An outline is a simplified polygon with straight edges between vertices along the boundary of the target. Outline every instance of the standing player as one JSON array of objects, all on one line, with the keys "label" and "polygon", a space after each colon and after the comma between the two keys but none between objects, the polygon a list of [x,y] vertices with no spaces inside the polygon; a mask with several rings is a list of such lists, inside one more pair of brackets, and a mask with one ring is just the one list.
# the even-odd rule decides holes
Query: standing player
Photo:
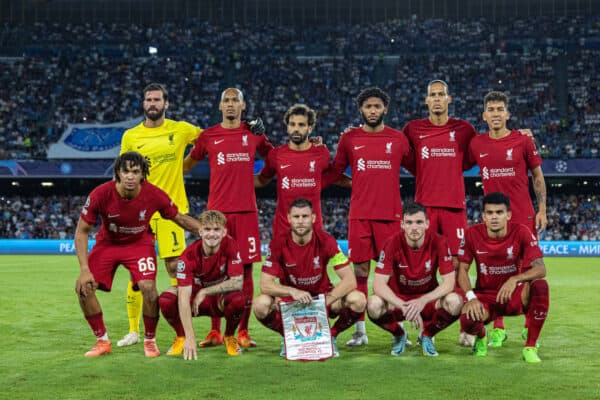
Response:
[{"label": "standing player", "polygon": [[[410,154],[410,147],[405,135],[401,132],[385,126],[383,120],[388,111],[389,95],[375,86],[362,90],[356,100],[361,115],[365,123],[362,127],[353,129],[341,135],[332,168],[333,172],[338,178],[349,165],[352,172],[352,186],[349,216],[349,257],[353,263],[357,282],[357,289],[367,297],[368,293],[367,285],[371,259],[376,259],[385,241],[399,230],[402,211],[399,180],[401,164],[405,164]],[[356,346],[368,343],[363,315],[357,326],[355,333],[347,345]]]},{"label": "standing player", "polygon": [[[282,318],[274,298],[288,297],[305,304],[311,303],[313,295],[325,294],[327,310],[330,317],[339,316],[331,330],[335,357],[339,356],[336,341],[337,335],[351,326],[365,310],[366,298],[362,293],[356,290],[356,280],[347,258],[341,251],[334,237],[319,229],[312,229],[316,219],[311,202],[299,197],[290,204],[288,218],[291,229],[287,234],[275,237],[270,244],[270,252],[263,265],[260,284],[261,294],[254,300],[254,311],[258,320],[269,328],[283,335]],[[327,269],[329,262],[342,280],[334,288],[329,280]]]},{"label": "standing player", "polygon": [[184,355],[184,359],[197,359],[196,341],[192,323],[192,316],[207,315],[220,318],[224,316],[226,320],[226,325],[224,341],[228,355],[236,356],[240,354],[240,348],[234,334],[246,305],[245,297],[242,291],[243,281],[243,270],[237,244],[227,233],[226,226],[227,218],[220,211],[211,210],[202,212],[199,218],[201,238],[188,247],[179,259],[177,269],[178,288],[171,287],[160,295],[159,304],[164,317],[175,330],[177,338],[167,355]]},{"label": "standing player", "polygon": [[[407,339],[407,335],[400,323],[405,320],[414,322],[419,327],[423,321],[423,331],[420,337],[423,354],[427,356],[438,356],[433,343],[433,336],[458,319],[463,302],[460,296],[453,292],[456,277],[451,255],[445,238],[429,229],[429,222],[425,207],[417,202],[404,207],[402,225],[402,230],[389,239],[381,252],[373,283],[374,295],[368,299],[368,313],[373,322],[394,335],[391,354],[395,357],[404,353]],[[439,269],[442,282],[438,286],[437,275]]]},{"label": "standing player", "polygon": [[[157,211],[164,218],[172,220],[181,227],[192,232],[198,233],[200,226],[196,220],[180,212],[165,192],[145,181],[149,171],[148,162],[137,152],[128,152],[121,155],[116,159],[114,169],[115,180],[100,185],[91,192],[82,210],[75,234],[76,251],[80,267],[80,274],[77,280],[75,289],[84,315],[97,339],[95,346],[85,354],[86,358],[110,353],[112,349],[104,323],[102,310],[96,295],[96,289],[110,291],[116,269],[121,263],[129,270],[133,283],[139,287],[143,294],[143,314],[145,330],[144,350],[147,357],[156,357],[160,354],[155,341],[156,326],[159,319],[156,283],[156,258],[154,237],[149,231],[150,218]],[[96,239],[96,245],[88,255],[88,236],[99,216],[103,221]]]},{"label": "standing player", "polygon": [[[264,135],[255,135],[249,130],[249,126],[241,121],[242,112],[246,107],[242,92],[235,88],[228,88],[222,92],[219,107],[223,117],[222,123],[206,129],[196,142],[192,151],[184,160],[184,172],[191,170],[198,162],[208,156],[211,173],[207,209],[221,211],[227,218],[227,231],[238,243],[244,269],[244,283],[243,288],[249,306],[252,301],[253,294],[252,263],[260,261],[260,240],[254,183],[254,162],[256,151],[265,159],[273,147]],[[242,347],[252,347],[256,345],[248,333],[248,322],[251,311],[249,307],[241,319],[238,334],[238,341]],[[200,343],[200,347],[211,346],[224,343],[220,332],[220,320],[213,317],[211,330],[205,340]]]},{"label": "standing player", "polygon": [[[526,314],[529,322],[529,327],[525,345],[521,355],[527,363],[540,363],[536,342],[547,316],[549,305],[549,291],[547,281],[543,279],[546,273],[543,257],[536,238],[525,225],[509,222],[511,215],[509,198],[502,193],[494,192],[483,197],[483,216],[484,224],[473,225],[466,232],[464,241],[459,252],[459,285],[466,294],[467,301],[462,310],[461,320],[466,332],[477,336],[473,350],[475,356],[486,356],[488,349],[485,325],[498,316]],[[475,290],[472,289],[468,271],[472,260],[476,260],[477,278]],[[527,270],[520,267],[524,265],[532,265]]]},{"label": "standing player", "polygon": [[[189,207],[184,185],[182,166],[186,147],[194,142],[202,130],[184,121],[176,121],[164,118],[169,105],[167,89],[161,84],[151,83],[143,89],[143,109],[145,117],[143,122],[125,132],[122,138],[121,147],[121,154],[130,151],[136,151],[142,154],[148,161],[150,165],[148,181],[162,189],[171,197],[181,213],[187,214]],[[175,277],[175,270],[177,263],[177,258],[185,248],[184,230],[170,220],[161,218],[160,214],[155,213],[152,217],[150,226],[158,241],[158,254],[164,261],[173,286],[177,284]],[[129,318],[129,333],[117,342],[118,346],[132,345],[139,342],[139,323],[142,304],[142,295],[137,287],[130,281],[127,290],[127,310]]]},{"label": "standing player", "polygon": [[[506,125],[510,115],[508,109],[509,98],[503,93],[492,91],[485,96],[483,118],[488,124],[490,131],[471,140],[469,152],[470,159],[479,165],[482,178],[484,194],[495,192],[501,192],[507,195],[511,203],[511,222],[526,225],[534,236],[544,231],[547,225],[546,206],[546,186],[544,176],[541,168],[542,160],[531,137],[521,135],[518,131],[508,129]],[[490,343],[490,347],[501,347],[507,336],[502,320],[495,320]],[[530,196],[528,172],[530,170],[533,178],[533,187],[538,206],[538,211],[536,215]],[[526,328],[522,335],[527,337]],[[529,322],[526,318],[526,327]]]},{"label": "standing player", "polygon": [[[276,148],[270,152],[260,173],[255,176],[255,187],[265,187],[274,175],[278,175],[276,215],[273,222],[272,237],[275,238],[281,235],[286,235],[290,227],[287,216],[288,211],[293,200],[302,197],[310,201],[313,206],[316,217],[315,228],[322,229],[321,197],[321,190],[331,182],[328,178],[329,174],[324,172],[328,170],[330,163],[330,154],[325,146],[312,144],[308,139],[314,128],[316,121],[316,112],[304,104],[295,104],[286,111],[284,118],[290,142]],[[343,186],[350,186],[351,182],[346,176],[342,174]]]}]

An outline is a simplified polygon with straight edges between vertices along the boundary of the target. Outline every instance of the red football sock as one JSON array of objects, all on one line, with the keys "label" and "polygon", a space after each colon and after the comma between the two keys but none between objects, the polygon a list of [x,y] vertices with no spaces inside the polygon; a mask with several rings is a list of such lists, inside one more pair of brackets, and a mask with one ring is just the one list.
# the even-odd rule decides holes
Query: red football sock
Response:
[{"label": "red football sock", "polygon": [[100,313],[88,316],[85,316],[86,319],[94,334],[98,339],[103,337],[107,333],[104,323],[103,318],[103,314],[101,311]]},{"label": "red football sock", "polygon": [[275,310],[268,315],[265,319],[258,321],[268,328],[283,335],[283,325],[281,317],[281,314],[279,310]]},{"label": "red football sock", "polygon": [[505,329],[504,320],[504,318],[503,317],[499,317],[495,319],[493,323],[493,328],[504,329]]},{"label": "red football sock", "polygon": [[215,330],[220,332],[221,328],[221,318],[219,317],[211,317],[211,330]]},{"label": "red football sock", "polygon": [[226,321],[225,336],[230,336],[234,335],[236,329],[239,323],[243,313],[246,308],[246,302],[245,298],[243,294],[239,292],[234,292],[233,294],[226,296],[225,300],[224,309],[224,314]]},{"label": "red football sock", "polygon": [[447,312],[444,308],[440,308],[434,312],[431,320],[425,326],[423,333],[425,336],[432,337],[442,330],[450,325],[459,318],[459,315],[455,316]]},{"label": "red football sock", "polygon": [[466,314],[461,314],[460,318],[461,324],[461,331],[472,335],[476,335],[479,338],[484,338],[486,334],[485,327],[482,321],[474,321],[468,318]]},{"label": "red football sock", "polygon": [[156,329],[159,319],[159,317],[152,317],[144,315],[143,316],[144,325],[145,333],[144,338],[147,339],[154,339],[156,335]]},{"label": "red football sock", "polygon": [[252,264],[250,263],[248,264],[244,264],[244,272],[243,291],[246,301],[247,306],[244,310],[240,320],[239,326],[239,330],[248,330],[249,321],[251,313],[251,307],[254,290],[252,271]]},{"label": "red football sock", "polygon": [[[172,326],[175,331],[177,336],[181,337],[185,336],[184,330],[179,316],[177,295],[169,292],[165,292],[160,295],[158,300],[160,309],[166,321]],[[146,325],[146,317],[144,317],[144,322]]]},{"label": "red football sock", "polygon": [[546,320],[549,307],[549,288],[546,280],[541,279],[539,280],[534,280],[530,285],[530,302],[527,313],[529,326],[528,327],[528,336],[525,345],[527,347],[533,347],[535,346],[541,330]]},{"label": "red football sock", "polygon": [[[364,277],[362,276],[358,276],[356,277],[357,283],[357,290],[364,294],[366,299],[367,297],[368,299],[368,276]],[[364,321],[365,319],[365,312],[362,312],[358,320],[360,321]]]},{"label": "red football sock", "polygon": [[[398,320],[398,313],[387,312],[377,320],[371,318],[372,322],[379,326],[385,330],[391,333],[395,336],[401,336],[406,333],[399,324],[398,321],[405,319],[402,317]],[[402,314],[400,311],[400,317]]]},{"label": "red football sock", "polygon": [[364,313],[357,312],[353,311],[350,307],[346,307],[341,310],[337,319],[334,325],[331,330],[331,336],[336,337],[342,332],[352,326]]}]

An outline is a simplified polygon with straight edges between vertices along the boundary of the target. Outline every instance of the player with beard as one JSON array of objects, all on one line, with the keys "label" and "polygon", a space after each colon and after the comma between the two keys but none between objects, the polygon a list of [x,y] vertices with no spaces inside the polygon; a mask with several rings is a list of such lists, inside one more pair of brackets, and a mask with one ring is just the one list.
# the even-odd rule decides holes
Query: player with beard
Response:
[{"label": "player with beard", "polygon": [[[244,277],[243,290],[248,304],[241,319],[238,331],[238,342],[243,347],[253,347],[257,344],[252,340],[248,332],[248,321],[250,316],[253,293],[252,262],[260,262],[260,240],[254,181],[254,161],[257,152],[265,159],[273,147],[264,134],[253,134],[251,125],[242,122],[241,118],[246,106],[242,92],[236,88],[229,88],[222,91],[219,106],[222,116],[222,122],[205,130],[196,142],[193,149],[184,161],[184,172],[191,170],[198,162],[208,157],[210,168],[210,179],[207,209],[221,211],[227,218],[227,231],[238,243],[244,269]],[[220,330],[220,320],[213,317],[211,330],[205,340],[200,343],[201,347],[212,346],[224,343]]]},{"label": "player with beard", "polygon": [[[417,327],[424,326],[420,338],[423,354],[427,356],[438,356],[433,341],[433,336],[458,319],[463,302],[461,297],[453,291],[455,283],[455,273],[450,252],[445,238],[428,229],[429,223],[425,207],[418,203],[406,204],[403,211],[402,230],[389,239],[381,252],[373,283],[374,294],[368,299],[368,314],[372,321],[393,335],[392,356],[398,356],[404,353],[407,339],[407,335],[401,323],[405,320],[410,321]],[[438,284],[437,274],[439,270],[442,283]]]},{"label": "player with beard", "polygon": [[[277,207],[272,229],[272,237],[275,238],[286,234],[290,227],[287,216],[290,205],[294,199],[302,197],[310,201],[316,216],[315,228],[322,229],[321,197],[321,190],[332,182],[327,178],[331,175],[327,173],[330,163],[330,153],[324,145],[315,145],[308,140],[316,124],[316,111],[303,104],[295,104],[286,111],[284,118],[289,138],[289,142],[272,150],[265,161],[264,167],[255,178],[255,187],[265,187],[276,174],[278,176],[277,189]],[[351,185],[351,181],[343,174],[337,184],[348,187]]]},{"label": "player with beard", "polygon": [[[308,305],[314,296],[325,294],[328,315],[332,318],[339,316],[331,330],[335,357],[339,356],[336,341],[337,335],[351,326],[365,310],[366,298],[362,293],[356,290],[356,280],[347,258],[340,249],[334,237],[319,229],[312,229],[316,218],[311,203],[306,199],[298,198],[291,203],[288,213],[290,228],[285,234],[274,238],[269,247],[269,253],[263,265],[260,284],[261,293],[254,301],[254,311],[258,320],[269,328],[283,335],[281,314],[275,298],[292,299]],[[331,284],[326,270],[329,263],[341,280],[336,287]],[[283,347],[280,356],[285,355]]]},{"label": "player with beard", "polygon": [[[546,269],[537,239],[525,225],[511,222],[510,199],[501,192],[492,192],[483,197],[483,223],[469,227],[459,250],[459,273],[458,282],[465,294],[467,302],[462,308],[461,322],[466,332],[477,336],[472,352],[476,356],[486,356],[488,351],[485,325],[498,316],[526,314],[529,325],[522,357],[527,363],[538,363],[542,360],[538,357],[537,340],[546,319],[549,307],[549,287],[545,279]],[[468,270],[474,260],[477,268],[477,278],[474,291],[472,288]],[[532,266],[527,269],[520,268],[522,265]]]},{"label": "player with beard", "polygon": [[[183,163],[185,148],[194,142],[203,130],[187,122],[167,119],[165,115],[169,102],[167,89],[160,83],[151,83],[143,89],[143,108],[145,119],[138,125],[124,132],[121,143],[121,154],[130,151],[140,152],[150,163],[148,181],[165,191],[172,199],[182,214],[188,213],[189,207],[183,179]],[[173,287],[177,285],[175,274],[177,258],[186,248],[184,230],[170,220],[162,218],[158,212],[152,216],[150,226],[157,239],[159,257],[163,259]],[[127,291],[127,310],[129,318],[129,333],[122,339],[117,342],[117,346],[128,346],[139,342],[139,324],[142,305],[142,293],[130,280]]]},{"label": "player with beard", "polygon": [[[400,223],[402,216],[402,208],[400,190],[400,167],[410,162],[411,153],[408,141],[403,133],[386,126],[383,121],[388,111],[389,95],[377,87],[370,87],[362,91],[356,98],[357,105],[365,124],[361,127],[349,130],[340,137],[336,155],[331,169],[335,177],[339,177],[347,167],[351,166],[352,184],[349,217],[349,258],[353,262],[358,288],[367,298],[368,294],[367,284],[371,260],[377,259],[386,240],[400,230]],[[356,332],[347,345],[360,345],[368,343],[363,315],[357,325]]]}]

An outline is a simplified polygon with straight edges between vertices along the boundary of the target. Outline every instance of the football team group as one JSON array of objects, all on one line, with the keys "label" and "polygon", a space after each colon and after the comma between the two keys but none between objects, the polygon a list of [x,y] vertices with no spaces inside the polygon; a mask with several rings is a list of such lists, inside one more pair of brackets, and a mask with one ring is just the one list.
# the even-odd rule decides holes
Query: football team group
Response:
[{"label": "football team group", "polygon": [[[167,119],[168,93],[164,85],[152,83],[143,90],[144,121],[123,133],[120,155],[114,163],[114,179],[93,189],[82,209],[74,238],[80,269],[75,288],[83,313],[97,340],[85,357],[95,357],[112,351],[96,289],[110,291],[117,266],[122,265],[130,272],[127,301],[130,330],[116,345],[125,347],[140,342],[139,323],[143,315],[145,356],[160,356],[155,337],[160,311],[177,335],[166,354],[196,360],[198,347],[224,345],[229,356],[240,355],[242,347],[257,346],[247,330],[251,312],[265,326],[283,335],[279,301],[287,299],[307,304],[320,294],[325,295],[328,316],[336,321],[331,328],[334,356],[338,356],[337,335],[355,324],[356,329],[347,346],[368,345],[365,316],[392,335],[391,356],[401,356],[410,344],[404,322],[420,330],[418,342],[425,356],[437,356],[434,336],[459,319],[461,345],[472,346],[474,356],[486,356],[488,348],[501,347],[506,338],[503,316],[525,315],[523,360],[538,363],[538,338],[549,308],[549,293],[544,262],[536,236],[546,228],[546,184],[530,129],[509,130],[509,99],[503,92],[490,92],[484,98],[482,116],[490,131],[480,135],[469,122],[449,116],[450,92],[445,81],[435,80],[428,83],[425,98],[429,117],[409,122],[401,131],[383,124],[391,98],[378,87],[365,88],[355,99],[364,124],[349,128],[340,136],[333,162],[325,145],[309,137],[316,125],[316,112],[302,103],[291,106],[283,116],[289,141],[276,148],[270,143],[261,120],[242,121],[246,105],[242,91],[233,87],[223,91],[219,101],[222,123],[203,130],[186,122]],[[330,184],[351,188],[348,222],[348,257],[341,251],[335,238],[322,229],[321,190]],[[268,184],[277,174],[277,206],[268,253],[262,265],[259,296],[253,299],[252,264],[262,261],[255,190]],[[197,219],[189,216],[183,176],[206,157],[211,170],[207,209]],[[463,171],[479,165],[484,190],[482,223],[467,227]],[[415,175],[416,189],[414,202],[401,205],[400,167]],[[156,284],[157,264],[156,246],[172,282],[159,296]],[[205,339],[197,343],[191,317],[211,316],[211,328]],[[88,252],[88,239],[98,220],[100,224],[94,248]],[[256,152],[265,160],[260,173],[254,174]],[[377,261],[369,297],[368,281],[372,259]],[[328,264],[340,278],[335,287],[328,278]],[[534,211],[529,188],[530,171],[538,212]],[[185,230],[200,237],[186,248]],[[473,288],[468,271],[474,261],[477,280]],[[221,334],[221,318],[225,318],[225,330]],[[486,332],[486,325],[493,321],[493,328]],[[185,156],[188,144],[194,148]],[[344,174],[349,166],[352,178]]]}]

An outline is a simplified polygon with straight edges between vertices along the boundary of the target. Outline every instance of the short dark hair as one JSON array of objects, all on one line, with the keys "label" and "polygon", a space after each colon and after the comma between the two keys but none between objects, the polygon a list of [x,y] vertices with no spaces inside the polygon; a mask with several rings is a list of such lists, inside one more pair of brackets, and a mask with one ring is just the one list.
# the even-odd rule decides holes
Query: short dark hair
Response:
[{"label": "short dark hair", "polygon": [[390,96],[384,91],[378,87],[369,87],[364,89],[360,92],[356,98],[356,102],[359,109],[367,99],[373,97],[380,98],[383,102],[386,108],[389,104],[390,100]]},{"label": "short dark hair", "polygon": [[302,115],[307,117],[307,121],[309,126],[314,126],[316,122],[316,112],[312,109],[306,105],[302,104],[295,104],[289,108],[284,115],[284,121],[286,125],[289,123],[289,120],[292,115]]},{"label": "short dark hair", "polygon": [[140,166],[142,171],[143,179],[145,181],[149,173],[149,164],[146,158],[139,153],[134,151],[122,153],[115,161],[114,166],[114,176],[117,182],[120,182],[119,172],[126,166],[128,161],[131,166]]},{"label": "short dark hair", "polygon": [[163,84],[157,83],[149,83],[143,90],[143,97],[145,98],[146,93],[150,91],[161,91],[163,96],[163,101],[168,101],[168,92],[166,88]]},{"label": "short dark hair", "polygon": [[309,207],[312,212],[313,208],[313,207],[312,203],[308,200],[304,198],[296,198],[290,205],[288,212],[294,207],[299,208]]},{"label": "short dark hair", "polygon": [[420,203],[416,202],[410,202],[412,203],[405,204],[403,207],[403,216],[416,214],[419,212],[423,212],[427,218],[427,214],[426,207]]},{"label": "short dark hair", "polygon": [[449,94],[449,89],[448,84],[444,81],[440,79],[434,79],[429,82],[427,86],[427,95],[429,95],[429,93],[430,89],[433,84],[438,83],[442,84],[445,88],[446,92],[446,94]]},{"label": "short dark hair", "polygon": [[488,93],[487,93],[484,98],[484,111],[487,107],[488,102],[503,102],[508,110],[509,102],[509,98],[505,93],[498,91],[492,91]]},{"label": "short dark hair", "polygon": [[485,205],[488,204],[499,205],[503,204],[506,206],[507,210],[510,210],[510,199],[504,193],[500,192],[493,192],[488,194],[483,197],[483,209],[485,209]]}]

